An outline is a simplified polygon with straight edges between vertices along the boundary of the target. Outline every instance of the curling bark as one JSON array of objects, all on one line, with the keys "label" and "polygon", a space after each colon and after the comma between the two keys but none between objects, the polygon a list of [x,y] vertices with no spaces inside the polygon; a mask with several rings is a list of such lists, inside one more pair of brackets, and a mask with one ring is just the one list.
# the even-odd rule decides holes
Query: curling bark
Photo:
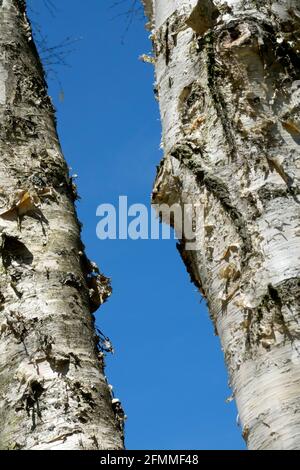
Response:
[{"label": "curling bark", "polygon": [[156,77],[155,89],[159,99],[163,131],[164,158],[159,168],[153,191],[153,203],[183,203],[201,204],[196,222],[198,237],[196,250],[188,251],[183,240],[178,249],[193,280],[207,301],[211,317],[223,349],[233,392],[238,407],[243,436],[249,449],[300,449],[300,319],[299,315],[300,277],[299,179],[300,175],[300,0],[261,1],[257,0],[144,0],[153,42]]},{"label": "curling bark", "polygon": [[103,355],[98,350],[98,341],[94,329],[93,313],[110,293],[109,282],[87,258],[80,237],[80,228],[74,208],[76,190],[62,155],[56,131],[54,111],[47,93],[43,70],[33,41],[25,10],[25,2],[21,0],[0,0],[0,146],[1,150],[0,227],[1,242],[0,263],[0,335],[0,449],[119,449],[123,447],[121,418],[114,413],[109,389],[103,371]]}]

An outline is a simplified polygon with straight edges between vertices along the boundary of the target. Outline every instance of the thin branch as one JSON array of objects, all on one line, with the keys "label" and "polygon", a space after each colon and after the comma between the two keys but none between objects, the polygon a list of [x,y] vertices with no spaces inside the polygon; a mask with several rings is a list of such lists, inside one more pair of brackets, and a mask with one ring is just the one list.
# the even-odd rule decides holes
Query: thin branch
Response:
[{"label": "thin branch", "polygon": [[[112,17],[111,20],[121,17],[126,17],[126,22],[125,29],[121,36],[121,43],[124,44],[125,37],[129,30],[132,25],[135,18],[144,19],[144,10],[141,4],[140,0],[130,0],[131,4],[128,9],[117,14]],[[128,3],[128,0],[117,0],[108,8],[111,9],[116,8],[123,4]]]}]

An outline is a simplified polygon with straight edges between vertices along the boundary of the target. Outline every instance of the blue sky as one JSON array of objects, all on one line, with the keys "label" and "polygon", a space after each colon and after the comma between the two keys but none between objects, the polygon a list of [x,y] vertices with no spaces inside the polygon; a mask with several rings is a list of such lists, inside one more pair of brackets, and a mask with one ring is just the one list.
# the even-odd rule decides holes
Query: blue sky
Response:
[{"label": "blue sky", "polygon": [[[128,449],[245,449],[236,420],[237,413],[234,403],[224,403],[230,392],[227,386],[227,376],[218,339],[214,335],[205,304],[191,282],[177,251],[175,240],[99,240],[96,236],[96,207],[102,203],[117,204],[119,195],[128,195],[128,204],[143,203],[149,206],[152,185],[161,153],[159,146],[161,133],[158,109],[153,93],[153,70],[151,65],[137,60],[142,53],[148,53],[151,47],[142,21],[136,19],[121,42],[127,22],[125,17],[112,18],[127,7],[110,8],[114,0],[77,0],[51,1],[56,7],[55,16],[46,8],[43,0],[28,0],[33,9],[32,16],[47,38],[49,48],[63,42],[65,38],[80,39],[69,48],[75,50],[67,54],[68,67],[53,66],[55,73],[49,71],[49,90],[57,109],[58,129],[64,153],[72,173],[78,174],[77,182],[81,199],[76,206],[83,225],[83,237],[89,256],[112,281],[113,295],[96,314],[97,325],[114,342],[115,354],[107,358],[107,375],[116,395],[121,399],[128,417],[126,428],[126,444]],[[58,100],[62,87],[65,101]]]}]

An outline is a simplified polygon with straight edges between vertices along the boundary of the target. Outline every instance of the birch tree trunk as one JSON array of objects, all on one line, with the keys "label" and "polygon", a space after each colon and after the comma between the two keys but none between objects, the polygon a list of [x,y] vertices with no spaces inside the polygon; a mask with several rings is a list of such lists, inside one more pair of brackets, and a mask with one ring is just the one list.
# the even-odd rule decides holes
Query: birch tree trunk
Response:
[{"label": "birch tree trunk", "polygon": [[233,391],[238,407],[243,436],[249,449],[300,449],[300,322],[299,311],[300,289],[300,256],[299,193],[300,161],[300,0],[215,0],[145,0],[145,6],[154,47],[156,75],[155,87],[158,94],[162,119],[164,158],[159,168],[153,192],[153,203],[201,204],[196,222],[198,239],[196,251],[188,251],[182,241],[179,250],[193,281],[207,301],[211,317],[222,345]]},{"label": "birch tree trunk", "polygon": [[0,367],[0,449],[122,449],[122,423],[113,410],[110,392],[103,373],[103,357],[98,352],[92,312],[111,294],[108,281],[86,257],[80,237],[80,228],[74,208],[75,188],[62,155],[56,131],[53,107],[47,93],[42,67],[32,37],[25,10],[25,2],[21,0],[0,0],[0,142],[1,154],[0,221],[1,241],[0,284],[1,318]]}]

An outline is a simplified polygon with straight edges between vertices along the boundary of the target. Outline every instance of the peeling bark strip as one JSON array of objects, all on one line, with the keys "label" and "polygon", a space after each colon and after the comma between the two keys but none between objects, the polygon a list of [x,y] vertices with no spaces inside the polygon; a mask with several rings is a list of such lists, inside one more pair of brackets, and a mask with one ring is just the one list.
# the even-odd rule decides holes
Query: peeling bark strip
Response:
[{"label": "peeling bark strip", "polygon": [[110,293],[109,281],[100,274],[96,265],[86,258],[80,238],[80,229],[74,207],[74,188],[62,155],[56,132],[53,107],[48,96],[42,68],[32,37],[25,11],[25,1],[3,0],[0,4],[0,139],[1,160],[0,175],[0,355],[0,449],[121,449],[123,445],[123,431],[119,415],[114,410],[109,388],[103,372],[103,353],[97,347],[98,340],[94,328],[93,313]]},{"label": "peeling bark strip", "polygon": [[200,203],[198,245],[196,251],[187,251],[183,242],[179,250],[193,281],[207,300],[211,316],[223,348],[244,437],[249,449],[300,449],[300,227],[299,223],[300,207],[299,181],[300,173],[300,13],[299,0],[258,1],[252,0],[144,0],[154,47],[157,91],[162,118],[164,158],[159,168],[153,192],[153,203]]}]

